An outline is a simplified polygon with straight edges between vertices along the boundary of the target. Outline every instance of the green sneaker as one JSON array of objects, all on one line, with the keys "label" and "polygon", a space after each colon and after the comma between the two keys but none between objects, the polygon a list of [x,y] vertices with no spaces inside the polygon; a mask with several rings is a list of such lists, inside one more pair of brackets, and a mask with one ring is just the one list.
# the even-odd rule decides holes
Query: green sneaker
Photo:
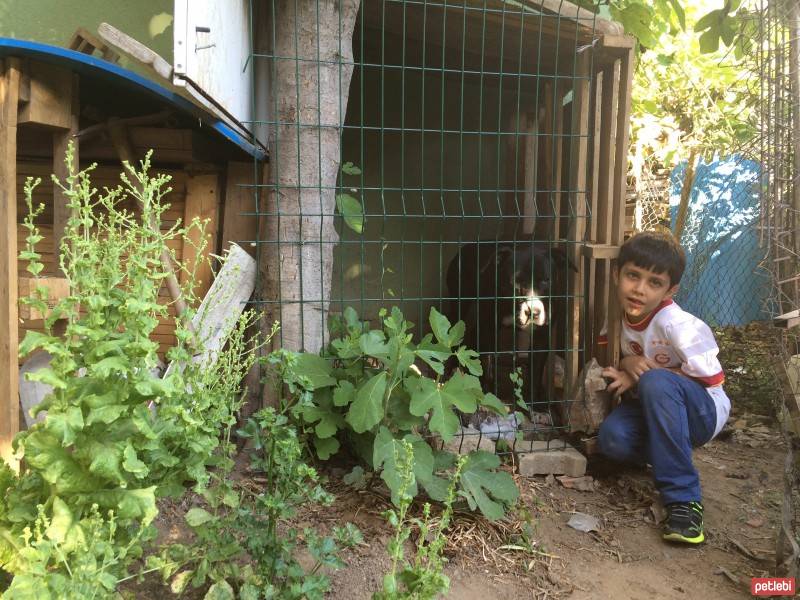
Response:
[{"label": "green sneaker", "polygon": [[699,544],[705,541],[703,526],[703,505],[699,502],[679,502],[666,505],[667,516],[663,524],[663,540],[692,544]]}]

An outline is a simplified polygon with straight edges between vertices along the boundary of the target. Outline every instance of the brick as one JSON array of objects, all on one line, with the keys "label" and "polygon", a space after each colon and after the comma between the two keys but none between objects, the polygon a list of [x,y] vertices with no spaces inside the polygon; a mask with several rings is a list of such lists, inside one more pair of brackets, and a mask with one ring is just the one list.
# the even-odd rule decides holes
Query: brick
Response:
[{"label": "brick", "polygon": [[560,440],[551,440],[550,442],[544,441],[533,441],[524,443],[521,448],[517,445],[517,452],[524,452],[519,459],[519,473],[524,476],[545,475],[551,474],[556,475],[564,474],[573,477],[581,477],[585,474],[587,463],[587,458],[567,443],[566,448]]}]

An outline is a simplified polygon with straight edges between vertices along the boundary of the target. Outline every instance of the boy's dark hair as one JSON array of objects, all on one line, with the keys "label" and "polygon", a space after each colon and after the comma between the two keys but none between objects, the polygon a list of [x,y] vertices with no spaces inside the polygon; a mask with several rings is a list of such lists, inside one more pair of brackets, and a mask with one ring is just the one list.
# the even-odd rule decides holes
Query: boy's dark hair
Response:
[{"label": "boy's dark hair", "polygon": [[638,267],[660,273],[666,272],[670,279],[670,287],[680,283],[686,264],[686,257],[683,249],[671,233],[652,231],[646,231],[635,234],[622,245],[617,261],[617,265],[620,269],[627,263],[632,263]]}]

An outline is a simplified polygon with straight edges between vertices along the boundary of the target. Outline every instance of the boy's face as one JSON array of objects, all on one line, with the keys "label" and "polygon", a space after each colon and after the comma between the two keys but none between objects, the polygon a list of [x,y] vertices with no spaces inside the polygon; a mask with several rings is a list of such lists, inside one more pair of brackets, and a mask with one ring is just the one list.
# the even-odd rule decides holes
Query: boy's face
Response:
[{"label": "boy's face", "polygon": [[678,289],[678,285],[671,286],[668,272],[659,273],[640,267],[628,262],[613,271],[614,281],[617,287],[617,294],[618,300],[629,322],[637,323],[648,317],[663,300],[672,298]]}]

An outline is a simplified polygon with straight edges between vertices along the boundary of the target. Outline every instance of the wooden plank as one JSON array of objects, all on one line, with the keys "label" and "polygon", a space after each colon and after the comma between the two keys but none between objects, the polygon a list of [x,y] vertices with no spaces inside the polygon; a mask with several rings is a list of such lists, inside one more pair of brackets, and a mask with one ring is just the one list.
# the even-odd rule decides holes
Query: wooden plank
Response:
[{"label": "wooden plank", "polygon": [[553,185],[551,189],[553,212],[554,216],[552,222],[549,239],[560,239],[561,203],[562,193],[561,189],[562,181],[563,160],[564,148],[564,137],[563,133],[564,125],[564,108],[562,103],[565,91],[563,83],[557,83],[555,87],[553,136],[555,141],[553,155],[554,159],[553,168]]},{"label": "wooden plank", "polygon": [[[592,90],[591,128],[592,132],[590,187],[591,218],[589,224],[589,239],[596,239],[598,226],[598,189],[600,178],[599,170],[601,145],[602,105],[602,97],[604,77],[602,71],[595,71]],[[588,273],[585,281],[587,295],[585,320],[589,327],[585,327],[583,347],[587,357],[598,357],[593,347],[595,335],[586,335],[586,330],[594,327],[595,322],[604,318],[603,306],[597,307],[598,290],[602,297],[602,285],[598,286],[598,269],[604,265],[598,265],[597,261],[589,259],[584,262]],[[584,246],[583,257],[587,259],[587,254]],[[599,279],[602,283],[602,272]]]},{"label": "wooden plank", "polygon": [[597,260],[608,260],[616,258],[619,253],[620,247],[615,245],[591,242],[587,242],[582,249],[583,256],[590,259]]},{"label": "wooden plank", "polygon": [[[215,361],[224,341],[234,327],[255,287],[256,271],[256,261],[237,245],[233,243],[223,266],[213,284],[208,291],[192,321],[193,328],[200,343],[201,352],[192,358],[192,362],[196,364],[210,365]],[[164,374],[166,378],[174,369],[181,369],[183,365],[171,363]]]},{"label": "wooden plank", "polygon": [[250,162],[229,162],[227,166],[222,228],[222,252],[226,251],[232,243],[238,244],[255,258],[255,241],[257,237],[257,225],[258,217],[254,214],[244,214],[256,212],[256,190],[253,186],[259,182],[259,173],[261,169]]},{"label": "wooden plank", "polygon": [[[53,174],[65,184],[71,170],[77,170],[79,163],[79,140],[73,137],[78,130],[80,109],[79,78],[78,74],[72,74],[71,96],[62,98],[62,102],[68,105],[68,109],[70,113],[70,125],[68,129],[54,131],[53,136]],[[59,186],[53,185],[53,225],[54,247],[55,254],[59,256],[61,242],[67,222],[70,217],[70,211],[67,205],[68,199]],[[73,144],[72,167],[68,166],[64,160],[71,140]]]},{"label": "wooden plank", "polygon": [[114,47],[148,67],[159,76],[164,79],[171,82],[173,67],[167,61],[155,52],[143,44],[112,26],[107,23],[101,23],[98,28],[98,35],[109,45]]},{"label": "wooden plank", "polygon": [[[204,236],[208,242],[203,252],[204,256],[200,258],[196,273],[196,285],[195,292],[199,298],[203,298],[210,287],[213,276],[210,262],[208,258],[210,253],[216,253],[216,248],[219,202],[219,187],[217,174],[203,174],[188,178],[184,221],[187,227],[195,217],[205,223]],[[191,243],[184,244],[183,260],[185,269],[191,269],[198,259],[196,248],[201,245],[201,233],[197,228],[193,228],[189,233],[188,237]],[[187,273],[181,271],[181,282],[185,282],[187,278]]]},{"label": "wooden plank", "polygon": [[[619,247],[612,242],[615,221],[619,218],[615,211],[614,186],[613,175],[616,157],[617,117],[620,61],[616,60],[603,70],[600,113],[599,152],[597,200],[597,208],[596,212],[597,228],[592,238],[607,248],[592,248],[592,252],[605,252],[604,258],[617,258]],[[610,261],[603,260],[597,264],[595,307],[595,319],[589,322],[594,343],[592,351],[606,362],[609,357],[608,344],[597,344],[604,323],[608,320],[609,307],[615,303]]]},{"label": "wooden plank", "polygon": [[19,428],[18,345],[18,293],[17,238],[16,165],[16,146],[18,94],[20,75],[20,62],[12,57],[0,62],[2,75],[0,79],[0,228],[5,232],[0,237],[0,389],[4,390],[0,398],[0,458],[12,463],[12,452],[11,443]]},{"label": "wooden plank", "polygon": [[[30,297],[37,287],[47,288],[48,298],[46,302],[48,309],[52,309],[58,301],[68,296],[70,292],[69,282],[66,278],[58,277],[39,277],[35,278],[27,277],[20,277],[18,284],[18,293],[21,298]],[[46,315],[44,315],[37,309],[29,305],[20,302],[19,309],[19,318],[23,320],[33,320],[44,319]]]},{"label": "wooden plank", "polygon": [[556,101],[553,82],[547,81],[543,87],[543,104],[542,117],[540,121],[540,131],[542,135],[539,142],[541,149],[539,153],[541,166],[537,182],[540,191],[537,194],[537,209],[540,216],[537,220],[534,232],[534,239],[548,239],[554,217],[551,201],[554,182],[554,175],[553,171],[554,159],[553,155],[555,142],[554,137],[554,118]]},{"label": "wooden plank", "polygon": [[524,236],[528,237],[533,233],[537,215],[536,198],[538,162],[538,120],[535,112],[527,115],[525,121],[526,126],[524,130],[524,194],[522,227]]},{"label": "wooden plank", "polygon": [[[591,54],[585,51],[578,55],[573,92],[571,132],[573,136],[571,145],[570,178],[570,192],[572,196],[568,237],[568,255],[576,265],[580,265],[580,245],[583,240],[586,223],[587,160],[589,130],[590,92],[589,66]],[[580,338],[581,310],[583,290],[583,272],[571,273],[570,300],[571,305],[568,311],[568,345],[565,364],[565,398],[570,399],[575,392],[578,375],[580,371]]]},{"label": "wooden plank", "polygon": [[69,69],[35,61],[30,61],[29,65],[30,89],[28,103],[23,105],[18,116],[18,124],[34,124],[62,129],[70,129],[73,122],[71,102],[72,95],[73,75]]},{"label": "wooden plank", "polygon": [[[625,198],[627,190],[627,159],[629,148],[629,137],[632,83],[634,66],[634,52],[632,48],[621,57],[620,70],[616,127],[617,127],[614,168],[613,223],[611,244],[622,245],[624,238],[625,216]],[[608,339],[609,361],[613,364],[618,364],[620,359],[621,314],[618,302],[612,301],[609,306]]]},{"label": "wooden plank", "polygon": [[796,310],[777,316],[773,321],[774,326],[782,328],[792,328],[800,324],[800,310]]}]

